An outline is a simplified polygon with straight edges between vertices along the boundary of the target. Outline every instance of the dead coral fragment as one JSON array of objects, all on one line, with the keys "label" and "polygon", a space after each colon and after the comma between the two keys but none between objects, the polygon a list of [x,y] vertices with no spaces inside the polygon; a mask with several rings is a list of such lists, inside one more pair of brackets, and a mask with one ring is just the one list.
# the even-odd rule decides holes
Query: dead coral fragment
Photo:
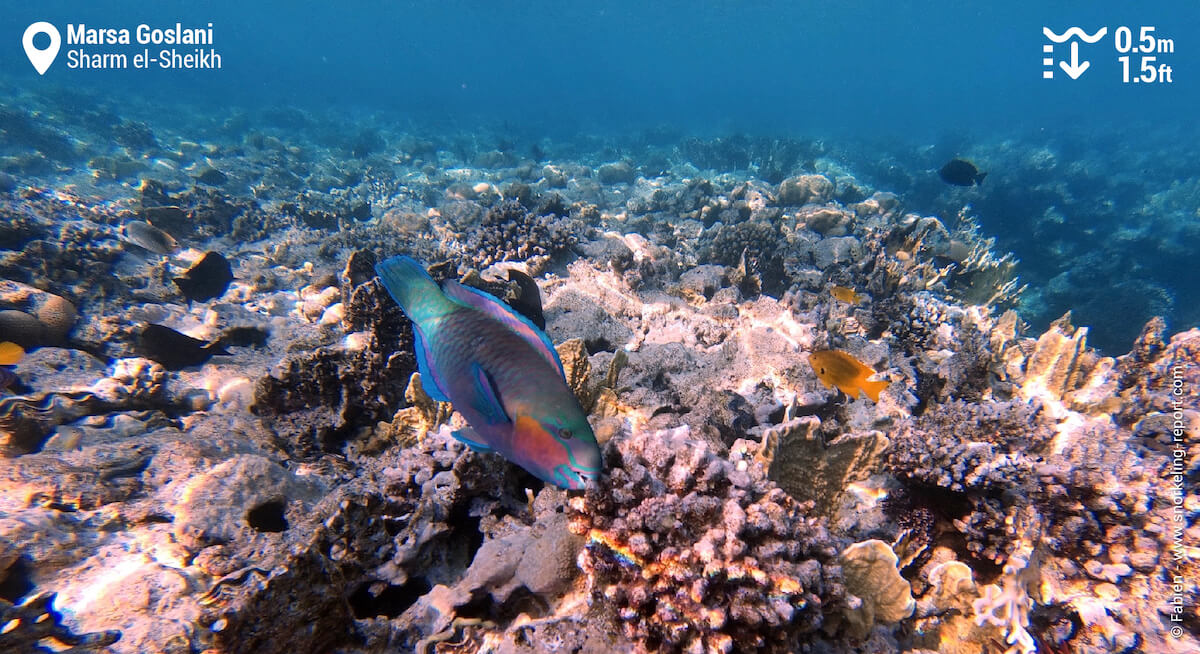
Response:
[{"label": "dead coral fragment", "polygon": [[590,372],[590,365],[586,348],[583,339],[575,338],[564,342],[556,347],[557,352],[562,363],[567,384],[586,411],[594,399],[591,391],[588,387],[588,380]]},{"label": "dead coral fragment", "polygon": [[1026,398],[1045,397],[1061,400],[1066,393],[1075,389],[1086,373],[1083,369],[1084,356],[1087,351],[1086,344],[1087,327],[1073,328],[1070,321],[1071,316],[1070,312],[1051,324],[1050,329],[1038,338],[1036,348],[1026,364],[1025,382],[1021,390]]},{"label": "dead coral fragment", "polygon": [[370,438],[360,444],[357,449],[364,454],[374,454],[382,451],[395,444],[405,447],[409,447],[425,439],[429,432],[448,422],[453,412],[451,403],[434,401],[424,390],[419,372],[413,372],[405,391],[405,400],[408,405],[398,410],[390,421],[382,421],[377,424]]},{"label": "dead coral fragment", "polygon": [[847,607],[844,612],[852,637],[865,638],[875,623],[890,624],[911,616],[916,605],[912,596],[909,582],[902,577],[897,566],[898,558],[891,548],[883,541],[873,539],[851,545],[841,554],[841,563],[847,591],[854,598],[848,598]]}]

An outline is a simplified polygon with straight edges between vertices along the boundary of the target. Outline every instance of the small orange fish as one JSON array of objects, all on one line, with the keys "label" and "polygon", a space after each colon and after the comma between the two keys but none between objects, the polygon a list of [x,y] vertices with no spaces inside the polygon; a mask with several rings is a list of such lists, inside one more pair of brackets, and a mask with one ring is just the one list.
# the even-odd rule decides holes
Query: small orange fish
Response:
[{"label": "small orange fish", "polygon": [[857,398],[860,390],[877,403],[881,392],[890,384],[886,381],[868,381],[869,377],[873,376],[876,372],[849,354],[839,350],[823,350],[810,353],[809,362],[819,380],[828,388],[836,387],[851,398]]},{"label": "small orange fish", "polygon": [[858,303],[862,300],[862,296],[857,293],[854,289],[842,286],[835,286],[831,288],[830,293],[833,297],[839,300],[853,305]]},{"label": "small orange fish", "polygon": [[15,365],[21,361],[25,353],[23,349],[17,344],[10,342],[0,342],[0,365]]}]

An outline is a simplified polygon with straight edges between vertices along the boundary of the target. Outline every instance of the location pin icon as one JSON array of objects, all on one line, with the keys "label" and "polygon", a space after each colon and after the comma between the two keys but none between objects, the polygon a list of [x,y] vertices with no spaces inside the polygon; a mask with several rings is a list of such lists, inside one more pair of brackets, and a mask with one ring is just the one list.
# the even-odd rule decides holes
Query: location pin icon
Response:
[{"label": "location pin icon", "polygon": [[[55,59],[59,51],[61,43],[61,36],[55,26],[48,22],[40,21],[30,25],[24,33],[22,43],[27,56],[39,75],[44,75]],[[34,46],[34,38],[39,34],[46,34],[51,39],[48,47],[44,49],[39,49]]]}]

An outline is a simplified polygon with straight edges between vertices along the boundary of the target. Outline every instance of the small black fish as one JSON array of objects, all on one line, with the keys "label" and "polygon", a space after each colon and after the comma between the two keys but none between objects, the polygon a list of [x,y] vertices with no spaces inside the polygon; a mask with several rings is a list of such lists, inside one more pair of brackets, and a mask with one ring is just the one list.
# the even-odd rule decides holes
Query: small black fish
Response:
[{"label": "small black fish", "polygon": [[261,348],[265,346],[269,338],[269,332],[262,328],[251,326],[239,326],[226,329],[216,341],[219,346],[246,347]]},{"label": "small black fish", "polygon": [[214,355],[229,355],[219,343],[211,343],[188,336],[166,326],[155,324],[146,324],[136,333],[135,348],[139,355],[157,362],[169,370],[175,371],[205,363]]},{"label": "small black fish", "polygon": [[955,158],[946,163],[938,172],[939,176],[947,183],[959,186],[981,185],[988,172],[979,172],[975,165],[965,160]]},{"label": "small black fish", "polygon": [[516,283],[520,291],[519,297],[509,303],[512,308],[529,319],[540,329],[545,330],[545,319],[543,313],[539,287],[537,285],[536,281],[526,274],[516,269],[509,269],[508,274],[509,280]]},{"label": "small black fish", "polygon": [[190,301],[206,301],[220,296],[224,294],[230,282],[234,279],[229,261],[222,255],[213,251],[209,251],[180,277],[176,277],[173,281],[185,297]]}]

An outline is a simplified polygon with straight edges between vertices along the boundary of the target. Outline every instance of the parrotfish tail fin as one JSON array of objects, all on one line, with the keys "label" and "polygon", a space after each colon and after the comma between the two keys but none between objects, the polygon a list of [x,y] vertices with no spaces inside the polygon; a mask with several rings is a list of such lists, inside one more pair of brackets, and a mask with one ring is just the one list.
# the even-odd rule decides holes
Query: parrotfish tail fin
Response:
[{"label": "parrotfish tail fin", "polygon": [[402,255],[392,257],[377,264],[375,269],[387,291],[411,320],[418,324],[452,311],[456,307],[445,295],[423,266],[413,259]]},{"label": "parrotfish tail fin", "polygon": [[880,380],[882,381],[865,381],[860,384],[862,389],[874,402],[878,402],[879,400],[880,393],[888,387],[891,382]]},{"label": "parrotfish tail fin", "polygon": [[986,172],[980,172],[976,177],[975,181],[976,185],[981,186],[984,180],[988,173]]}]

